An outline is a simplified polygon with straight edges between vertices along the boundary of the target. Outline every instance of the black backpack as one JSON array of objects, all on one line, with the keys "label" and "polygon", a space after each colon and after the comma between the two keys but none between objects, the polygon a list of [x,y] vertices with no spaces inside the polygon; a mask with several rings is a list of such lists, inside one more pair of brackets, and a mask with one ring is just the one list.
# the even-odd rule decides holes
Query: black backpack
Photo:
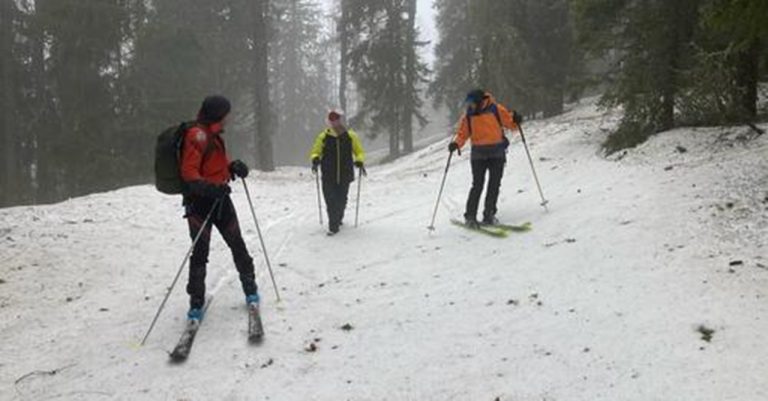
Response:
[{"label": "black backpack", "polygon": [[184,122],[180,124],[172,126],[166,129],[158,136],[155,151],[155,185],[158,191],[167,194],[180,194],[184,193],[185,185],[181,177],[180,166],[184,135],[188,129],[195,125],[195,122]]}]

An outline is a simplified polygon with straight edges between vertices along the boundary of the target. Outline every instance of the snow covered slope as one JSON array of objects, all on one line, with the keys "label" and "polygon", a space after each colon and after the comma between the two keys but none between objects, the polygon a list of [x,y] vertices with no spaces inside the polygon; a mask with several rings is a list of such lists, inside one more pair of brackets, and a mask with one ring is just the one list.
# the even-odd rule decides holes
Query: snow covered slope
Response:
[{"label": "snow covered slope", "polygon": [[448,224],[449,217],[460,217],[470,181],[468,154],[453,160],[434,234],[427,228],[447,156],[445,140],[393,164],[371,168],[364,184],[359,228],[354,229],[354,185],[343,231],[336,237],[326,237],[318,221],[314,181],[305,169],[285,169],[273,174],[253,174],[248,180],[284,301],[276,304],[242,186],[235,182],[233,194],[248,243],[258,266],[266,340],[256,347],[246,341],[246,309],[230,255],[218,234],[214,234],[207,282],[214,299],[186,364],[170,366],[167,354],[182,331],[187,304],[184,273],[146,346],[138,346],[189,245],[178,199],[160,195],[147,185],[75,199],[57,205],[0,209],[0,400],[569,400],[768,400],[768,136],[751,139],[748,128],[682,129],[658,135],[640,148],[606,159],[597,148],[619,116],[600,113],[589,103],[555,119],[526,124],[526,133],[551,211],[543,211],[520,140],[513,140],[499,205],[502,222],[533,222],[533,231],[504,239],[488,238]]}]

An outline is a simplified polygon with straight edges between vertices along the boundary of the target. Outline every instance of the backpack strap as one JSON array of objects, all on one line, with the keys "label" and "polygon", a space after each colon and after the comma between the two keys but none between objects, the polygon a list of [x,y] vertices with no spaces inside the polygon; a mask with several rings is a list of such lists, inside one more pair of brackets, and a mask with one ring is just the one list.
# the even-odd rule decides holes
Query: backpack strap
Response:
[{"label": "backpack strap", "polygon": [[492,104],[489,108],[496,118],[497,121],[499,125],[502,130],[502,134],[503,132],[503,126],[499,111],[498,112],[498,108],[496,104]]}]

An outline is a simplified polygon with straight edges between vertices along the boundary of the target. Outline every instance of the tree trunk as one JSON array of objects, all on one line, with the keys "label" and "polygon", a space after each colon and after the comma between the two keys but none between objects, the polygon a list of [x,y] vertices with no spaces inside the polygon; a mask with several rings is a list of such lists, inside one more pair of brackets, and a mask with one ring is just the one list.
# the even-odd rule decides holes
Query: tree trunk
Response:
[{"label": "tree trunk", "polygon": [[[61,194],[56,190],[60,184],[59,175],[63,168],[56,168],[55,163],[48,163],[45,156],[53,152],[51,143],[57,140],[54,136],[61,132],[61,123],[56,111],[55,101],[48,90],[45,62],[45,56],[44,31],[41,23],[37,23],[30,31],[30,45],[31,52],[29,68],[35,100],[32,106],[40,112],[40,117],[24,129],[29,144],[27,155],[29,164],[35,166],[34,172],[31,176],[31,201],[34,203],[52,201],[58,199]],[[35,8],[39,13],[39,4]]]},{"label": "tree trunk", "polygon": [[385,101],[392,102],[389,107],[389,117],[393,123],[390,126],[389,155],[392,160],[400,156],[400,145],[402,113],[402,102],[398,101],[403,94],[402,65],[403,58],[402,56],[403,48],[401,39],[402,37],[402,21],[400,1],[389,1],[386,9],[387,15],[387,30],[389,34],[389,48],[393,50],[388,67],[389,81],[389,87],[385,91],[388,95]]},{"label": "tree trunk", "polygon": [[679,63],[678,54],[679,47],[676,38],[671,38],[665,47],[661,62],[662,62],[661,69],[659,72],[659,85],[658,89],[660,96],[660,102],[654,116],[655,127],[654,128],[655,132],[662,132],[674,128],[674,103],[677,92],[676,85],[676,78]]},{"label": "tree trunk", "polygon": [[759,64],[760,48],[757,40],[755,40],[744,50],[737,56],[737,63],[736,68],[737,72],[736,81],[736,86],[740,92],[738,104],[736,105],[737,117],[740,122],[749,122],[754,121],[757,115],[758,87]]},{"label": "tree trunk", "polygon": [[4,161],[2,165],[3,171],[0,175],[0,205],[9,206],[18,200],[17,192],[19,189],[17,185],[18,172],[17,153],[18,142],[15,121],[16,108],[15,99],[16,92],[13,74],[15,59],[13,53],[14,34],[13,29],[13,20],[15,3],[11,1],[2,1],[0,5],[0,54],[4,55],[0,63],[0,82],[2,82],[2,108],[0,112],[2,135],[0,135],[3,150],[2,155]]},{"label": "tree trunk", "polygon": [[655,127],[657,132],[665,131],[673,128],[675,123],[674,114],[675,99],[678,93],[679,79],[682,54],[693,35],[696,19],[698,2],[691,0],[681,0],[673,2],[665,2],[663,11],[668,19],[667,23],[671,31],[669,36],[665,38],[667,44],[663,46],[662,61],[662,67],[660,81],[661,104],[656,117],[657,126]]},{"label": "tree trunk", "polygon": [[478,80],[480,85],[479,88],[493,91],[497,88],[491,88],[490,65],[489,57],[488,40],[489,39],[485,37],[481,39],[482,44],[480,46],[480,54],[478,62]]},{"label": "tree trunk", "polygon": [[404,47],[405,55],[405,66],[406,70],[405,83],[406,102],[403,106],[403,150],[405,154],[411,153],[414,149],[413,140],[413,116],[416,108],[415,99],[417,88],[415,87],[417,70],[416,61],[416,4],[416,0],[407,0],[407,13],[409,17],[407,29],[406,43]]},{"label": "tree trunk", "polygon": [[347,30],[349,15],[349,9],[348,0],[341,0],[341,18],[337,26],[337,34],[339,35],[340,47],[339,83],[339,105],[344,112],[348,112],[347,107],[347,96],[346,98],[347,85],[349,35]]},{"label": "tree trunk", "polygon": [[269,46],[268,27],[268,18],[269,0],[253,0],[252,5],[252,14],[254,49],[253,60],[254,98],[255,137],[257,154],[257,169],[264,171],[275,171],[271,132],[268,69]]}]

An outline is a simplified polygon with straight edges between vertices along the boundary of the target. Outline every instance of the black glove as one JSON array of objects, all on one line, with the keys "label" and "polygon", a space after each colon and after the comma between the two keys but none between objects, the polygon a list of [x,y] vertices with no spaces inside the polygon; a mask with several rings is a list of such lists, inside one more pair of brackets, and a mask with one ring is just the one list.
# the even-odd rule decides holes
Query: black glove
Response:
[{"label": "black glove", "polygon": [[246,178],[249,173],[249,168],[245,163],[240,160],[234,160],[229,165],[229,170],[233,178],[237,177],[242,178]]},{"label": "black glove", "polygon": [[520,125],[523,121],[523,116],[519,113],[517,111],[513,111],[513,113],[512,118],[515,123],[515,124]]},{"label": "black glove", "polygon": [[190,192],[194,195],[206,198],[220,198],[225,196],[231,193],[231,190],[228,185],[219,185],[213,184],[200,180],[189,183]]},{"label": "black glove", "polygon": [[367,176],[367,172],[362,161],[357,161],[353,164],[358,168],[359,168],[362,175]]},{"label": "black glove", "polygon": [[455,142],[451,142],[448,147],[449,153],[453,153],[453,152],[458,150],[459,148],[458,144]]},{"label": "black glove", "polygon": [[313,173],[317,173],[318,172],[318,168],[320,164],[320,158],[316,157],[312,159],[312,171]]}]

